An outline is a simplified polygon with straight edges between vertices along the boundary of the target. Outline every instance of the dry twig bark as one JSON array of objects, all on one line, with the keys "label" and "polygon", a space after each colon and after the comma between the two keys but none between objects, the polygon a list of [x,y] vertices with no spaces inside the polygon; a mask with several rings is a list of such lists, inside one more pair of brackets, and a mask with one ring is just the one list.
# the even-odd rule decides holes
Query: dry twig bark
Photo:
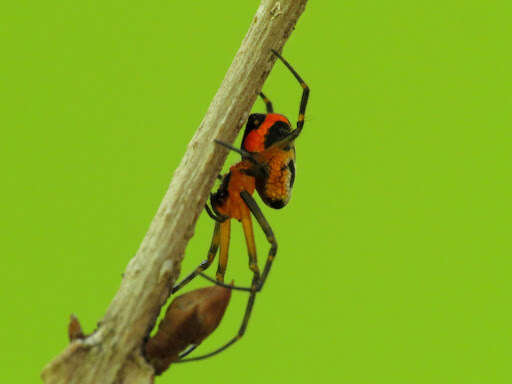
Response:
[{"label": "dry twig bark", "polygon": [[245,122],[252,106],[275,60],[270,48],[280,51],[288,38],[305,7],[306,0],[262,0],[248,31],[229,69],[200,126],[191,141],[185,155],[175,173],[169,188],[137,253],[128,264],[120,288],[111,303],[97,330],[85,339],[76,339],[58,356],[43,369],[42,378],[46,384],[68,383],[94,384],[103,383],[152,383],[154,373],[141,354],[143,339],[153,326],[161,307],[167,300],[171,287],[179,273],[180,264],[186,245],[193,234],[195,223],[203,208],[209,192],[228,152],[214,145],[215,138],[231,143]]}]

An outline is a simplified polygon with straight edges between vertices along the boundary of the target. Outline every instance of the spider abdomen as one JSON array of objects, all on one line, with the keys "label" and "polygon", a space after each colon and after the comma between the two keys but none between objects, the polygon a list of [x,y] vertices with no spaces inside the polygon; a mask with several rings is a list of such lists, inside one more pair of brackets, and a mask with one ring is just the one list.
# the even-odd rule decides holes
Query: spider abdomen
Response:
[{"label": "spider abdomen", "polygon": [[290,200],[295,177],[295,148],[291,147],[287,150],[277,150],[268,152],[267,172],[265,176],[256,180],[256,188],[260,196],[264,203],[273,208],[278,209],[283,208]]}]

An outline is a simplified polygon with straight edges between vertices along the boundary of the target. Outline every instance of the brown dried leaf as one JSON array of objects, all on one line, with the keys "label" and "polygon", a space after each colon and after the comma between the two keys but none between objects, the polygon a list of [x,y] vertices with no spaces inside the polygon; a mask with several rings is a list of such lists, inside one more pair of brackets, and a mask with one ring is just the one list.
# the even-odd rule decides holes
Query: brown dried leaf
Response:
[{"label": "brown dried leaf", "polygon": [[146,343],[146,357],[155,369],[156,374],[160,374],[167,369],[170,364],[178,359],[180,353],[192,344],[198,345],[217,328],[223,316],[229,302],[232,290],[218,286],[211,286],[186,293],[175,298],[167,310],[165,316],[159,325],[157,333]]}]

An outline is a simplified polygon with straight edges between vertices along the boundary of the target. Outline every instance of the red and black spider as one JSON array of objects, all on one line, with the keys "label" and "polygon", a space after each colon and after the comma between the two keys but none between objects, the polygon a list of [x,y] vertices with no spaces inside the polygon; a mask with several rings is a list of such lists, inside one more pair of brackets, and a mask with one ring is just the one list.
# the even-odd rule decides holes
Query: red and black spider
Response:
[{"label": "red and black spider", "polygon": [[[177,361],[181,362],[200,360],[214,355],[224,350],[241,338],[246,330],[257,292],[262,289],[269,273],[277,251],[277,242],[270,226],[252,195],[255,189],[265,204],[276,209],[282,208],[289,202],[295,177],[295,152],[294,141],[301,134],[310,89],[290,64],[278,53],[278,52],[271,50],[291,72],[298,81],[303,89],[296,129],[292,130],[289,120],[285,116],[273,112],[272,104],[263,93],[259,93],[266,105],[266,114],[251,114],[248,118],[240,150],[228,144],[217,140],[217,143],[241,154],[242,160],[230,168],[229,172],[223,176],[221,186],[210,198],[212,209],[206,206],[207,213],[216,221],[213,236],[207,258],[196,269],[173,288],[172,293],[177,292],[198,275],[202,276],[218,285],[224,286],[232,289],[250,292],[243,320],[237,335],[221,347],[207,354]],[[249,256],[249,267],[253,273],[253,277],[251,287],[240,287],[224,284],[224,279],[228,258],[231,224],[231,219],[236,219],[242,223]],[[251,214],[255,217],[270,243],[270,248],[263,272],[261,274],[258,266]],[[215,280],[202,273],[212,264],[220,246],[218,267]],[[193,345],[179,357],[183,358],[198,346]]]}]

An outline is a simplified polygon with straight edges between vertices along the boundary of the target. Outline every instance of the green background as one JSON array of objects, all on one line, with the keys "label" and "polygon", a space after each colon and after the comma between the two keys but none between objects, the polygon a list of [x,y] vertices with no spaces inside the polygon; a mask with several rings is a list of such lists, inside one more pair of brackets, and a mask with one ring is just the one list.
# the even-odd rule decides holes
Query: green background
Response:
[{"label": "green background", "polygon": [[[283,52],[312,88],[304,133],[297,142],[297,175],[292,202],[283,210],[264,209],[281,246],[266,288],[258,298],[246,338],[220,356],[203,362],[174,367],[156,382],[305,383],[316,381],[355,383],[511,383],[512,376],[510,196],[512,75],[511,36],[512,2],[507,1],[401,1],[311,1]],[[126,263],[135,254],[176,168],[235,54],[260,1],[73,1],[11,1],[0,6],[0,78],[2,251],[0,289],[3,312],[0,322],[1,358],[0,383],[37,383],[41,368],[67,345],[66,330],[69,313],[77,313],[87,333],[94,329],[119,286]],[[296,119],[301,88],[279,62],[263,87],[278,111]],[[188,246],[183,271],[190,271],[206,255],[213,224],[204,213]],[[233,336],[241,319],[245,296],[236,293],[220,328],[201,349],[206,352]],[[240,225],[235,223],[227,278],[242,283],[250,279]],[[258,233],[260,261],[268,251],[265,239]],[[264,110],[259,100],[253,110]],[[226,165],[238,160],[231,154]]]}]

